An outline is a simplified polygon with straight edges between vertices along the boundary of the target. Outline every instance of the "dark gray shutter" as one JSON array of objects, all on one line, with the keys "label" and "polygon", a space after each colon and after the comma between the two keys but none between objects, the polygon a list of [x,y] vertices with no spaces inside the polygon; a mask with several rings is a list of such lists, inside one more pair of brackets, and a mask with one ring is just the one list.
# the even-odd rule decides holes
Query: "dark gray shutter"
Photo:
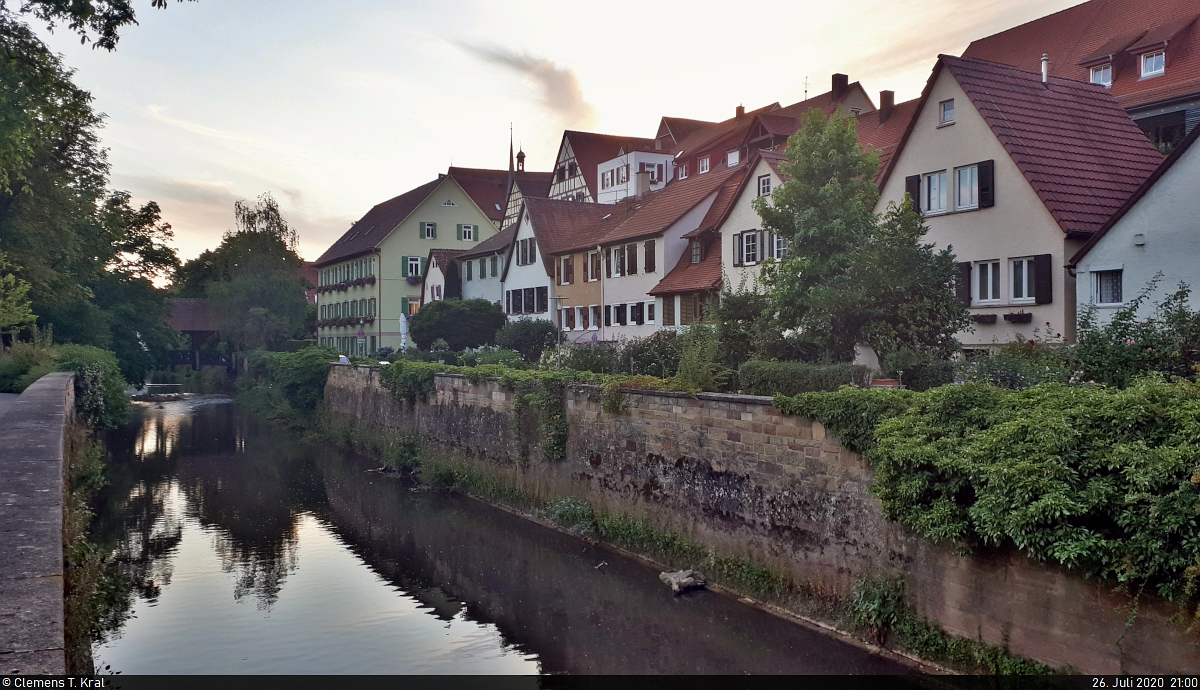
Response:
[{"label": "dark gray shutter", "polygon": [[921,179],[919,174],[905,177],[905,192],[913,198],[914,208],[921,210],[921,201],[920,197]]},{"label": "dark gray shutter", "polygon": [[1053,278],[1052,257],[1049,253],[1034,256],[1034,288],[1036,304],[1048,304],[1052,302],[1053,294]]},{"label": "dark gray shutter", "polygon": [[733,262],[734,266],[742,266],[743,264],[741,234],[737,233],[732,235],[733,243]]},{"label": "dark gray shutter", "polygon": [[971,300],[971,280],[972,264],[969,262],[959,262],[959,275],[955,286],[957,297],[966,304],[970,306]]},{"label": "dark gray shutter", "polygon": [[978,199],[980,208],[986,208],[994,206],[994,160],[986,160],[978,163]]}]

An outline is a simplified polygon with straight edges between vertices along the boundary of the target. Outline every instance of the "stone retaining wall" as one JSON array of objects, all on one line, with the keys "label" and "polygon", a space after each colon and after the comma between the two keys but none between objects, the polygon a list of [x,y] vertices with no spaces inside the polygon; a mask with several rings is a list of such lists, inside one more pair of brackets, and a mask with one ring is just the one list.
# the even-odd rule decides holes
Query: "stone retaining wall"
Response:
[{"label": "stone retaining wall", "polygon": [[415,431],[445,452],[468,460],[545,499],[577,495],[610,512],[634,516],[718,550],[782,570],[825,591],[845,594],[860,577],[904,573],[916,611],[954,634],[1003,646],[1017,655],[1087,674],[1200,672],[1200,638],[1167,621],[1174,610],[1163,602],[1143,601],[1133,627],[1126,632],[1126,601],[1103,584],[1085,581],[1061,569],[1035,565],[1016,553],[1001,553],[959,557],[910,534],[884,518],[879,503],[869,492],[872,472],[858,455],[844,448],[817,422],[782,414],[764,397],[702,394],[694,398],[671,392],[625,393],[625,409],[617,415],[602,411],[599,389],[587,386],[568,387],[564,399],[570,430],[566,459],[546,460],[540,455],[536,412],[514,413],[513,394],[490,382],[474,386],[461,376],[438,376],[435,395],[411,407],[396,402],[379,384],[377,368],[336,366],[331,372],[324,399],[330,413],[386,433]]},{"label": "stone retaining wall", "polygon": [[63,586],[63,551],[64,467],[68,429],[73,420],[74,406],[73,374],[55,373],[44,376],[24,391],[0,421],[0,601],[0,674],[65,674]]}]

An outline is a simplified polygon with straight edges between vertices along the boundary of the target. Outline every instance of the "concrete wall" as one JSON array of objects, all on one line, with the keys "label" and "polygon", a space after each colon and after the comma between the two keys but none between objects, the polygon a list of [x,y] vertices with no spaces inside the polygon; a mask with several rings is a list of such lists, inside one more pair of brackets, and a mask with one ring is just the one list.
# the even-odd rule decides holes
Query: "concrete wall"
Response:
[{"label": "concrete wall", "polygon": [[739,555],[790,573],[797,580],[845,595],[860,576],[905,573],[916,610],[954,634],[1004,646],[1016,654],[1058,667],[1071,666],[1079,673],[1162,673],[1200,670],[1200,639],[1167,622],[1174,610],[1163,602],[1143,601],[1133,627],[1126,632],[1127,604],[1108,584],[1085,581],[1065,571],[1033,564],[1013,552],[961,557],[911,535],[883,517],[880,504],[869,492],[873,474],[859,456],[843,448],[818,422],[780,414],[768,398],[706,394],[693,398],[667,391],[626,394],[626,410],[618,415],[602,411],[598,389],[581,385],[567,389],[565,403],[571,430],[566,459],[548,462],[539,455],[536,413],[514,414],[512,394],[491,383],[472,385],[459,376],[438,376],[436,394],[409,409],[395,402],[379,384],[376,368],[336,366],[330,374],[325,399],[330,412],[387,432],[416,431],[446,452],[471,461],[546,499],[579,495],[604,510],[639,517],[727,554]]},{"label": "concrete wall", "polygon": [[0,674],[65,674],[63,576],[64,459],[66,455],[67,430],[74,416],[73,375],[66,373],[47,374],[28,388],[0,419],[0,555],[0,667]]}]

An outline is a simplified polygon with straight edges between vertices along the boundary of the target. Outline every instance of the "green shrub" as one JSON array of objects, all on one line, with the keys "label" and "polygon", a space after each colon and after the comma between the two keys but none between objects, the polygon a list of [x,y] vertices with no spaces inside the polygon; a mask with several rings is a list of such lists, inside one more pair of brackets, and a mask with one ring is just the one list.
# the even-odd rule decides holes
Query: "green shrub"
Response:
[{"label": "green shrub", "polygon": [[676,378],[685,389],[693,392],[722,390],[734,372],[724,367],[717,361],[720,345],[718,330],[715,326],[704,323],[696,323],[688,327],[681,337],[680,361]]},{"label": "green shrub", "polygon": [[773,405],[783,413],[813,419],[819,422],[838,438],[845,447],[856,452],[864,452],[874,446],[876,429],[880,422],[906,410],[911,403],[915,394],[906,390],[882,388],[866,389],[850,386],[844,386],[835,392],[804,393],[793,397],[775,395]]},{"label": "green shrub", "polygon": [[886,376],[898,378],[908,390],[923,391],[955,382],[955,367],[954,363],[936,354],[916,351],[908,348],[902,348],[885,356],[882,365],[883,372]]},{"label": "green shrub", "polygon": [[93,346],[67,344],[50,347],[47,352],[50,359],[45,360],[45,355],[38,356],[45,361],[32,367],[16,381],[14,388],[19,393],[46,374],[54,372],[71,372],[75,374],[74,387],[76,412],[81,421],[89,426],[114,428],[123,421],[128,408],[128,398],[125,392],[127,384],[121,373],[119,363],[113,353]]},{"label": "green shrub", "polygon": [[[296,352],[278,352],[254,351],[247,356],[246,370],[239,383],[239,398],[249,402],[256,399],[258,411],[269,416],[288,417],[294,413],[304,416],[315,411],[323,398],[324,387],[331,364],[337,361],[338,353],[330,348],[310,347]],[[274,410],[262,409],[264,405],[279,408]]]},{"label": "green shrub", "polygon": [[559,336],[559,332],[556,326],[550,321],[542,319],[521,318],[507,323],[495,334],[495,343],[502,348],[513,350],[520,352],[525,361],[531,363],[539,361],[544,350],[555,345]]},{"label": "green shrub", "polygon": [[411,320],[411,333],[412,339],[426,349],[432,349],[435,342],[444,340],[446,350],[458,351],[493,343],[497,333],[505,324],[506,318],[499,305],[484,299],[447,299],[432,302],[423,306]]},{"label": "green shrub", "polygon": [[34,367],[51,363],[55,357],[52,348],[48,346],[41,346],[24,342],[16,342],[8,351],[0,355],[0,392],[18,393],[22,392],[25,386],[18,386],[18,381]]},{"label": "green shrub", "polygon": [[863,387],[869,385],[871,371],[868,367],[850,364],[839,364],[822,366],[799,362],[772,362],[751,360],[742,364],[738,371],[738,381],[743,393],[750,395],[795,395],[808,392],[835,391],[845,384]]}]

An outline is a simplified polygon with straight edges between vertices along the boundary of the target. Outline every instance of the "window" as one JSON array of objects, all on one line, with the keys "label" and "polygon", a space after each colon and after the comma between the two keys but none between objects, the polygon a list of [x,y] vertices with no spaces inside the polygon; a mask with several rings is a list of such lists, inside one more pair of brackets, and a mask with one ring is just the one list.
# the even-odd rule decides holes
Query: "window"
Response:
[{"label": "window", "polygon": [[600,252],[589,252],[587,259],[587,279],[590,283],[600,279]]},{"label": "window", "polygon": [[621,166],[616,170],[617,184],[624,184],[628,182],[628,164]]},{"label": "window", "polygon": [[644,303],[640,302],[629,304],[629,319],[632,324],[640,325],[644,324],[645,320]]},{"label": "window", "polygon": [[624,268],[627,275],[635,275],[637,272],[638,263],[637,258],[637,245],[632,243],[625,246],[625,255],[626,255]]},{"label": "window", "polygon": [[689,167],[686,163],[679,167],[678,174],[678,178],[682,180],[688,178],[688,173]]},{"label": "window", "polygon": [[771,192],[771,176],[768,174],[757,177],[757,182],[758,196],[769,196]]},{"label": "window", "polygon": [[[491,269],[491,277],[494,278],[498,276],[498,257],[493,255],[490,259]],[[480,262],[481,269],[480,270],[482,278],[483,268],[483,259],[481,259]]]},{"label": "window", "polygon": [[690,243],[690,262],[694,264],[699,263],[702,258],[702,248],[700,240],[693,239]]},{"label": "window", "polygon": [[465,265],[466,272],[465,279],[469,281],[473,280],[473,262],[467,261]]},{"label": "window", "polygon": [[[547,313],[549,303],[548,296],[548,287],[543,286],[536,288],[536,313]],[[527,294],[530,289],[526,289]]]},{"label": "window", "polygon": [[518,240],[517,245],[517,265],[529,265],[535,263],[537,259],[536,241],[534,237]]},{"label": "window", "polygon": [[977,288],[975,298],[977,303],[994,303],[1000,301],[1000,262],[981,262],[976,264],[976,270],[978,275]]},{"label": "window", "polygon": [[655,323],[655,315],[656,301],[649,301],[645,303],[645,322],[651,324]]},{"label": "window", "polygon": [[420,305],[418,301],[413,300],[408,302],[408,315],[411,316],[416,314],[420,310]]},{"label": "window", "polygon": [[447,207],[456,207],[456,203],[451,199],[448,199],[444,202],[443,202],[442,206]]},{"label": "window", "polygon": [[1033,303],[1035,298],[1034,267],[1034,259],[1031,257],[1012,259],[1011,265],[1012,287],[1012,302],[1017,303]]},{"label": "window", "polygon": [[955,120],[954,115],[954,99],[943,101],[939,104],[939,126],[953,124]]},{"label": "window", "polygon": [[1158,51],[1141,55],[1141,78],[1149,77],[1161,75],[1165,72],[1165,51]]},{"label": "window", "polygon": [[376,316],[376,298],[371,298],[369,301],[369,315],[373,317]]},{"label": "window", "polygon": [[645,263],[644,270],[645,273],[653,273],[656,269],[655,240],[649,240],[644,243],[644,259]]},{"label": "window", "polygon": [[727,152],[727,167],[732,167],[738,164],[740,160],[740,151],[736,149]]},{"label": "window", "polygon": [[1122,286],[1123,269],[1094,271],[1094,299],[1096,304],[1103,305],[1117,305],[1123,303]]},{"label": "window", "polygon": [[422,237],[425,239],[437,239],[436,228],[436,223],[432,222],[424,222],[422,225]]},{"label": "window", "polygon": [[486,278],[487,276],[486,266],[485,259],[482,258],[478,260],[478,269],[479,277],[481,280]]},{"label": "window", "polygon": [[850,112],[853,117],[857,117],[862,114],[862,109],[857,107],[850,107]]},{"label": "window", "polygon": [[461,235],[460,239],[466,241],[474,241],[475,237],[476,226],[465,224],[461,226]]},{"label": "window", "polygon": [[587,307],[577,307],[573,309],[576,313],[575,328],[577,330],[586,330],[588,327],[588,319],[589,311]]},{"label": "window", "polygon": [[627,325],[627,305],[623,304],[615,305],[614,310],[615,313],[614,318],[618,325]]},{"label": "window", "polygon": [[742,247],[743,265],[750,265],[756,264],[759,260],[758,243],[759,233],[756,231],[750,231],[742,234]]},{"label": "window", "polygon": [[772,235],[772,241],[773,247],[771,248],[772,252],[771,256],[776,260],[783,260],[788,254],[789,249],[787,240],[777,235]]},{"label": "window", "polygon": [[947,202],[946,185],[946,170],[924,175],[924,190],[921,209],[927,213],[937,213],[946,211]]},{"label": "window", "polygon": [[578,175],[579,171],[578,166],[576,162],[572,160],[568,164],[568,177],[574,177]]},{"label": "window", "polygon": [[978,208],[979,204],[979,194],[978,165],[956,169],[955,173],[956,181],[956,198],[955,202],[956,210],[964,210]]},{"label": "window", "polygon": [[707,156],[699,160],[698,169],[698,173],[703,174],[709,172],[710,160]]},{"label": "window", "polygon": [[617,247],[609,250],[610,252],[612,265],[611,276],[616,277],[625,275],[625,253],[623,247]]},{"label": "window", "polygon": [[600,317],[600,307],[597,305],[590,305],[590,316],[589,329],[594,330],[599,329]]},{"label": "window", "polygon": [[559,270],[559,284],[568,285],[573,282],[573,255],[561,256]]},{"label": "window", "polygon": [[409,277],[419,277],[421,274],[421,261],[420,257],[409,256],[408,261],[407,272]]},{"label": "window", "polygon": [[1112,84],[1112,66],[1109,64],[1090,68],[1090,79],[1091,83],[1105,86],[1110,88]]}]

